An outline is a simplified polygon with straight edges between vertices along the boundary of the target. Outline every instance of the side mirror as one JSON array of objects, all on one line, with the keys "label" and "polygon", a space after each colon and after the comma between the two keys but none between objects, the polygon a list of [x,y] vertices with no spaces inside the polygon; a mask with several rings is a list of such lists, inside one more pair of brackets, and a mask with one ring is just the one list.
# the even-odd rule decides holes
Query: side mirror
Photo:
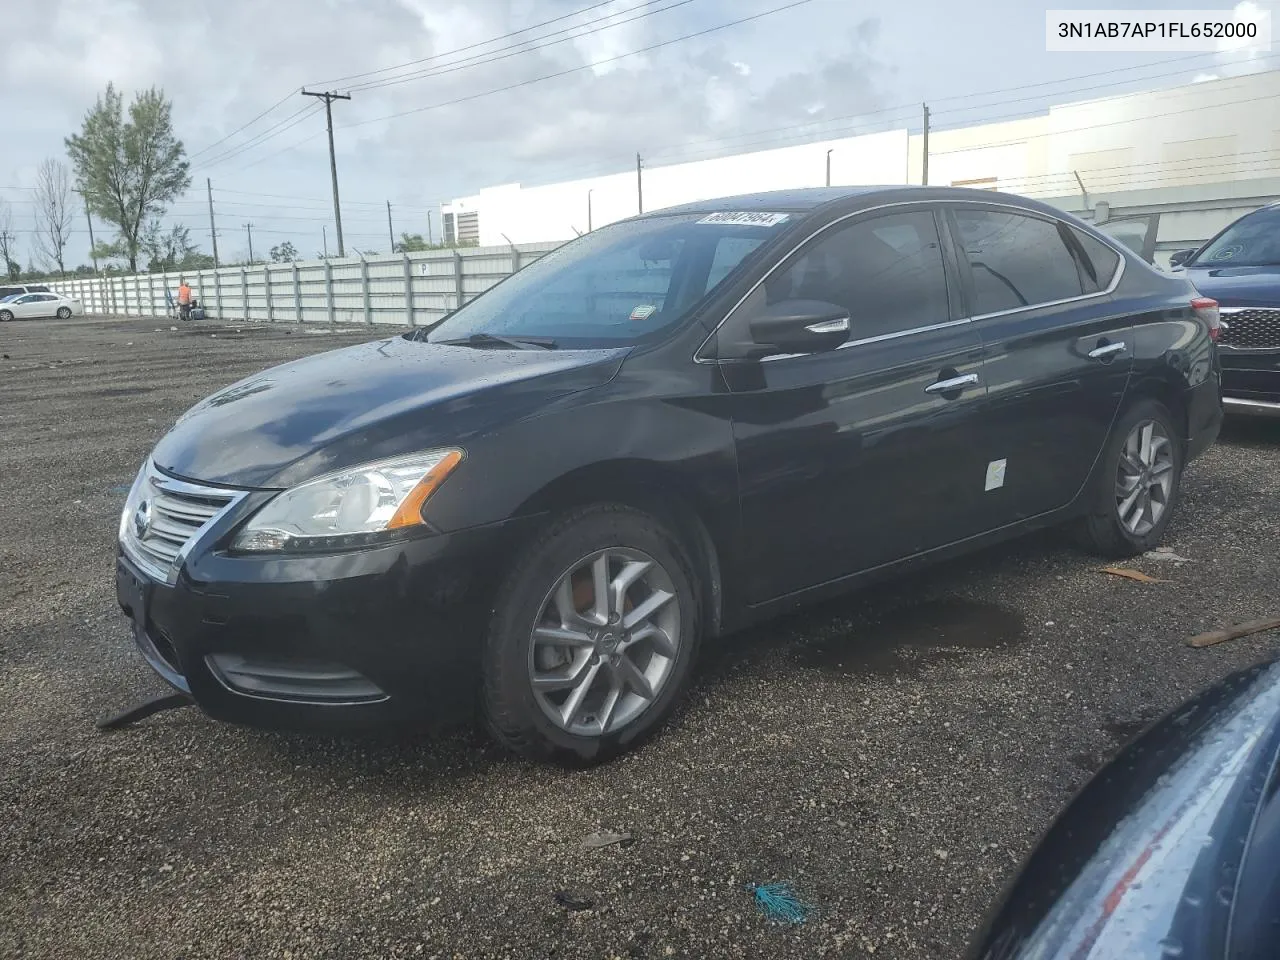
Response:
[{"label": "side mirror", "polygon": [[832,350],[847,341],[850,329],[850,313],[846,308],[827,302],[812,300],[785,300],[767,307],[749,323],[752,339],[758,346],[768,348],[780,353],[814,353]]},{"label": "side mirror", "polygon": [[1176,267],[1183,265],[1196,251],[1192,249],[1190,250],[1184,250],[1173,253],[1170,258],[1170,267]]}]

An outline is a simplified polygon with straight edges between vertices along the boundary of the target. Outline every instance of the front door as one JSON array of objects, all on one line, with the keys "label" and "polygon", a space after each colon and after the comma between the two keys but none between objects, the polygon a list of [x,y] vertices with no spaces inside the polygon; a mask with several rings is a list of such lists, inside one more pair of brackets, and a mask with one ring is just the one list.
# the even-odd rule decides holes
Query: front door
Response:
[{"label": "front door", "polygon": [[[978,460],[974,415],[983,396],[981,342],[971,324],[959,317],[954,286],[949,289],[937,217],[929,207],[915,206],[835,222],[780,265],[728,319],[717,334],[717,352],[729,391],[738,462],[741,510],[751,602],[762,602],[974,535],[974,499],[981,496],[986,465]],[[850,339],[842,348],[824,353],[741,360],[752,315],[766,305],[789,299],[821,300],[846,307],[851,315]]]},{"label": "front door", "polygon": [[987,389],[982,416],[987,458],[1005,462],[1005,483],[1000,493],[983,500],[988,525],[997,526],[1034,517],[1068,505],[1079,494],[1104,444],[1124,394],[1133,358],[1132,321],[1107,293],[1121,265],[1121,255],[1092,235],[1051,217],[985,204],[954,204],[950,219],[974,328],[986,347],[984,373]]}]

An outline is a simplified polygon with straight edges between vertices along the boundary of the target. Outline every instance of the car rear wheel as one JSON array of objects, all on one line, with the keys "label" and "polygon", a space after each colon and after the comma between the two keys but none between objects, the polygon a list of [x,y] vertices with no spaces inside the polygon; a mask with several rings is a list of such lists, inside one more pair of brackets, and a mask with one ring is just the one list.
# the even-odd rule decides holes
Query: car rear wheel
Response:
[{"label": "car rear wheel", "polygon": [[0,310],[0,322],[9,322],[14,319],[14,315],[11,311],[6,309],[7,310]]},{"label": "car rear wheel", "polygon": [[484,663],[484,708],[489,727],[499,741],[524,756],[578,765],[603,762],[638,744],[666,719],[689,677],[700,637],[699,590],[685,551],[673,535],[654,518],[625,506],[596,504],[561,517],[520,555],[499,591],[490,620]]},{"label": "car rear wheel", "polygon": [[1143,400],[1128,410],[1116,425],[1108,444],[1096,481],[1091,512],[1085,517],[1081,528],[1085,545],[1094,552],[1106,557],[1127,557],[1151,550],[1161,542],[1179,495],[1184,453],[1172,416],[1162,404],[1152,400]]},{"label": "car rear wheel", "polygon": [[57,317],[60,319],[67,319],[71,317],[71,309],[66,307],[62,307],[57,310]]}]

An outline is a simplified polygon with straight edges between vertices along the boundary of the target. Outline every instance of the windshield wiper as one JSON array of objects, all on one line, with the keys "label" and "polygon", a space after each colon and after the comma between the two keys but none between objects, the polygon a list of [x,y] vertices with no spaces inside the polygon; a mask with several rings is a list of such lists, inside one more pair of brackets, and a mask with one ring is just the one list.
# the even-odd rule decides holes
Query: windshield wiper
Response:
[{"label": "windshield wiper", "polygon": [[458,338],[433,341],[440,344],[482,347],[499,345],[513,347],[517,349],[557,349],[557,342],[551,338],[534,336],[526,337],[506,337],[478,331],[464,338]]}]

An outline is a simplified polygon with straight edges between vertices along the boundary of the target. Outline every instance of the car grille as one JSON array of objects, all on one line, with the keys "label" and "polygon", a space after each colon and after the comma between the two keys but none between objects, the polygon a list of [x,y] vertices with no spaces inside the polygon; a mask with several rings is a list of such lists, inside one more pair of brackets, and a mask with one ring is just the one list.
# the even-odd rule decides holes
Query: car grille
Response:
[{"label": "car grille", "polygon": [[243,497],[243,492],[227,490],[177,480],[160,473],[149,462],[141,481],[130,496],[122,523],[122,546],[126,553],[149,574],[164,582],[174,582],[180,561],[190,543],[226,510]]},{"label": "car grille", "polygon": [[1280,349],[1280,308],[1265,307],[1251,308],[1221,308],[1220,313],[1226,329],[1222,331],[1219,342],[1223,345],[1242,349]]}]

